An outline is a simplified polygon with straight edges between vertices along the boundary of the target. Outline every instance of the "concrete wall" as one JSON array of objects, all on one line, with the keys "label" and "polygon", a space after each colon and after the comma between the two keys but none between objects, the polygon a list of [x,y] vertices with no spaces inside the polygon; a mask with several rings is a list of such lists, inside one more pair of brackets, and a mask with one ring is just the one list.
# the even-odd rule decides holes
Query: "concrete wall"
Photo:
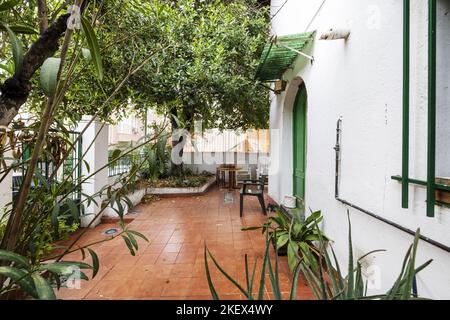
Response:
[{"label": "concrete wall", "polygon": [[[85,177],[91,176],[82,186],[83,193],[92,196],[97,194],[104,186],[108,185],[108,168],[101,169],[108,163],[108,125],[102,125],[102,123],[98,121],[94,121],[88,126],[91,117],[85,115],[78,125],[77,131],[81,131],[87,128],[83,135],[83,143],[82,148],[85,155],[84,159],[89,165],[89,171],[86,166],[83,166],[82,176]],[[100,215],[93,221],[96,215],[100,212],[102,200],[98,195],[94,198],[98,205],[93,202],[85,208],[85,215],[81,217],[81,227],[94,227],[100,223],[101,215]]]},{"label": "concrete wall", "polygon": [[[286,93],[272,97],[271,114],[271,144],[272,166],[268,193],[280,203],[285,195],[292,195],[292,109],[298,86],[304,80],[308,92],[307,139],[306,208],[322,209],[325,216],[323,228],[334,241],[337,253],[344,265],[347,257],[347,207],[334,199],[336,121],[341,117],[343,122],[340,196],[345,199],[412,230],[420,227],[423,234],[450,247],[450,211],[436,206],[436,218],[426,218],[425,188],[410,186],[410,209],[401,209],[401,185],[390,177],[401,174],[402,72],[402,1],[342,0],[338,1],[298,0],[288,2],[273,20],[273,32],[278,35],[317,30],[316,40],[310,50],[315,59],[314,64],[297,61],[293,69],[284,74],[289,83]],[[411,73],[411,177],[426,180],[427,78],[427,0],[412,1]],[[380,287],[373,289],[373,293],[384,291],[392,284],[399,271],[404,255],[413,238],[407,234],[357,211],[351,210],[355,255],[360,255],[371,250],[381,248],[389,250],[370,258],[368,263],[379,268],[381,277]],[[439,11],[438,18],[438,139],[437,170],[439,175],[448,176],[450,172],[450,128],[448,124],[450,116],[449,100],[450,64],[447,57],[450,50],[450,2],[442,0],[438,2]],[[450,254],[423,241],[419,247],[418,264],[432,258],[435,262],[418,276],[419,294],[431,298],[450,298],[450,275],[447,271],[450,264]],[[320,35],[331,28],[349,28],[352,34],[348,40],[319,41]],[[272,14],[278,10],[285,0],[272,0]]]}]

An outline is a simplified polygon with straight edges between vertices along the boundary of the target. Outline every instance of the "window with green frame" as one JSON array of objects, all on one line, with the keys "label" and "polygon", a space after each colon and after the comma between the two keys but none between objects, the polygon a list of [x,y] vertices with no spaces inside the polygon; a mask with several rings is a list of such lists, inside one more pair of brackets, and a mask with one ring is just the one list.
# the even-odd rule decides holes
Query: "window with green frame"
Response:
[{"label": "window with green frame", "polygon": [[[429,0],[428,39],[428,100],[427,123],[427,180],[414,179],[410,177],[409,170],[410,144],[409,138],[410,130],[409,122],[410,106],[409,96],[410,92],[409,80],[410,74],[410,0],[404,0],[404,40],[403,93],[403,124],[402,175],[391,177],[395,180],[402,181],[402,208],[409,208],[409,184],[427,186],[427,217],[435,217],[435,204],[449,205],[448,197],[450,190],[450,157],[446,145],[450,139],[449,125],[446,119],[450,120],[450,100],[448,88],[439,93],[439,98],[443,98],[437,103],[437,39],[437,25],[438,15],[437,0]],[[442,9],[438,12],[443,14],[443,19],[440,23],[440,30],[450,30],[444,26],[450,24]],[[441,52],[446,52],[447,41],[443,41],[439,48]],[[446,40],[449,36],[448,31],[443,33],[442,39]],[[445,73],[444,79],[449,76],[445,69],[440,71]],[[440,59],[447,59],[445,55],[441,55]],[[446,66],[443,60],[440,65]]]}]

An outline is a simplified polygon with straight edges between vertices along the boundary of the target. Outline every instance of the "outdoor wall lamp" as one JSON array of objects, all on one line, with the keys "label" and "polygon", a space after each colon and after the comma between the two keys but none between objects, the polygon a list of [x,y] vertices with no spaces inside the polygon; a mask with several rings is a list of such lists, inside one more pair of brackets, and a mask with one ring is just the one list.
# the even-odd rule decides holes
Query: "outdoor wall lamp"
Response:
[{"label": "outdoor wall lamp", "polygon": [[275,82],[274,83],[274,90],[275,94],[280,94],[286,90],[287,82],[283,80],[279,80]]},{"label": "outdoor wall lamp", "polygon": [[350,35],[350,30],[346,29],[333,29],[333,28],[328,31],[322,34],[320,38],[320,40],[337,40],[342,39],[347,40]]}]

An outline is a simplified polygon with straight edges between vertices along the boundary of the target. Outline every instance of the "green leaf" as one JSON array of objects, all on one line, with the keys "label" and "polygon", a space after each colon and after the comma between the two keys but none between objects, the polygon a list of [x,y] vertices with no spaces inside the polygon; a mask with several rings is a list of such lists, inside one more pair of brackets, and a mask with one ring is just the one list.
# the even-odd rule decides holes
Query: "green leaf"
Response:
[{"label": "green leaf", "polygon": [[38,270],[43,271],[48,271],[55,274],[60,275],[69,275],[73,274],[74,270],[73,266],[68,265],[64,265],[57,263],[50,263],[48,264],[44,264],[38,267]]},{"label": "green leaf", "polygon": [[34,297],[36,297],[37,296],[35,288],[33,283],[30,278],[28,273],[22,270],[15,268],[7,266],[0,266],[0,276],[3,276],[10,279],[15,283],[24,291],[28,294]]},{"label": "green leaf", "polygon": [[24,257],[20,255],[13,252],[8,251],[4,250],[0,250],[0,260],[15,262],[17,265],[25,268],[29,270],[31,267],[31,266],[28,260]]},{"label": "green leaf", "polygon": [[46,279],[45,279],[41,276],[37,274],[33,274],[32,277],[36,290],[38,298],[41,300],[55,300],[56,298],[55,294],[53,289],[47,281]]},{"label": "green leaf", "polygon": [[209,288],[212,296],[214,300],[219,300],[219,298],[212,281],[209,269],[207,255],[207,248],[205,244],[204,253],[205,268],[208,284]]},{"label": "green leaf", "polygon": [[351,226],[350,215],[348,211],[348,224],[349,228],[348,233],[348,237],[349,245],[348,243],[349,248],[348,267],[348,292],[347,290],[348,297],[353,297],[354,287],[354,263],[352,239],[351,230]]},{"label": "green leaf", "polygon": [[147,241],[148,242],[149,242],[148,238],[141,233],[133,230],[128,230],[128,234],[129,233],[133,234]]},{"label": "green leaf", "polygon": [[46,96],[51,97],[56,93],[57,81],[57,77],[59,70],[61,62],[61,58],[55,58],[51,57],[46,60],[41,67],[40,80],[41,87],[46,95]]},{"label": "green leaf", "polygon": [[122,236],[122,237],[124,240],[129,250],[131,255],[134,256],[135,256],[135,252],[133,248],[133,246],[129,238],[123,235]]},{"label": "green leaf", "polygon": [[286,244],[289,240],[289,234],[283,234],[277,237],[277,249],[279,249],[286,245]]},{"label": "green leaf", "polygon": [[21,41],[17,38],[16,34],[12,31],[10,27],[0,22],[0,24],[4,27],[7,32],[11,42],[12,48],[13,57],[15,68],[15,73],[16,73],[20,72],[21,68],[22,68],[24,55],[23,49]]},{"label": "green leaf", "polygon": [[66,201],[70,209],[71,213],[72,216],[75,221],[78,221],[80,218],[80,214],[79,209],[73,200],[68,198]]},{"label": "green leaf", "polygon": [[[31,26],[24,24],[12,24],[14,25],[9,25],[10,28],[14,33],[19,34],[38,34],[38,31],[34,28]],[[0,26],[0,27],[3,31],[4,29],[5,28]]]},{"label": "green leaf", "polygon": [[116,161],[120,156],[122,151],[119,149],[115,149],[112,153],[112,157],[111,155],[112,161]]},{"label": "green leaf", "polygon": [[294,270],[296,265],[297,265],[298,261],[297,257],[299,249],[298,244],[292,241],[290,241],[288,245],[288,251],[287,249],[288,259],[288,264],[291,270]]},{"label": "green leaf", "polygon": [[219,264],[212,255],[208,249],[206,249],[209,256],[212,260],[221,273],[234,285],[248,298],[251,299],[251,297],[248,297],[248,294],[245,289],[241,287],[236,280],[231,277]]},{"label": "green leaf", "polygon": [[7,72],[9,74],[7,75],[12,75],[14,74],[14,70],[9,67],[8,65],[4,64],[0,64],[0,69],[1,69]]},{"label": "green leaf", "polygon": [[97,39],[95,32],[90,24],[86,18],[81,17],[81,21],[83,30],[86,37],[87,42],[97,75],[100,81],[104,80],[103,79],[103,65],[99,47]]},{"label": "green leaf", "polygon": [[99,270],[99,259],[96,253],[96,252],[89,248],[87,248],[90,254],[92,259],[93,273],[92,278],[95,278]]},{"label": "green leaf", "polygon": [[129,233],[127,233],[128,237],[130,240],[133,246],[137,251],[138,249],[138,244],[135,237],[134,238],[133,234]]},{"label": "green leaf", "polygon": [[2,3],[0,5],[0,11],[4,11],[9,10],[16,6],[21,0],[8,0],[6,1],[2,1]]},{"label": "green leaf", "polygon": [[290,295],[290,300],[296,300],[297,298],[297,294],[298,280],[301,269],[301,260],[297,265],[295,269],[294,268],[294,273]]},{"label": "green leaf", "polygon": [[88,173],[90,173],[90,167],[89,163],[85,160],[83,158],[83,161],[85,165],[87,172]]},{"label": "green leaf", "polygon": [[60,213],[60,206],[58,202],[56,202],[51,214],[51,223],[53,227],[56,234],[58,234],[59,230],[59,222],[58,217]]}]

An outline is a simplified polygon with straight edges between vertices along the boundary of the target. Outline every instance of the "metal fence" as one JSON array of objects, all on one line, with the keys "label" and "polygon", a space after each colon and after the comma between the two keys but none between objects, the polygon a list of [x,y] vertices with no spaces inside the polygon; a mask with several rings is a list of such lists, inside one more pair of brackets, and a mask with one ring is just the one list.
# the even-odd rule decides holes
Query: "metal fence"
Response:
[{"label": "metal fence", "polygon": [[[39,175],[49,183],[58,183],[64,180],[71,182],[74,186],[78,186],[70,195],[73,200],[80,201],[81,197],[81,185],[80,185],[82,174],[82,163],[81,159],[82,155],[82,139],[79,132],[69,131],[68,134],[69,135],[68,139],[72,145],[69,155],[58,168],[57,164],[50,160],[40,161],[37,164],[35,174]],[[14,200],[20,190],[27,168],[25,162],[30,159],[32,150],[30,145],[24,142],[21,147],[22,151],[22,165],[18,171],[13,175],[12,184],[12,195]],[[40,182],[34,182],[32,187],[36,188],[39,187]],[[58,131],[52,130],[53,133]]]}]

